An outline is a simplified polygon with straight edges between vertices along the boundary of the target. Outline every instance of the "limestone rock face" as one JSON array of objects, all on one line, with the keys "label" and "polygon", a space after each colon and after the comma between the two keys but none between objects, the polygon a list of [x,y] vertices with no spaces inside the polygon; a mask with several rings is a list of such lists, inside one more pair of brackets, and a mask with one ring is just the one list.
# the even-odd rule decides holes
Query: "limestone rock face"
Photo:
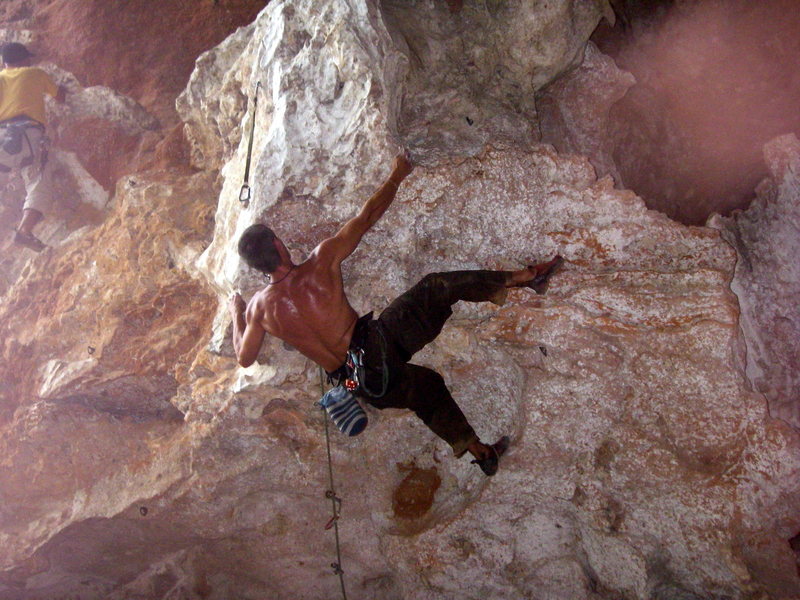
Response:
[{"label": "limestone rock face", "polygon": [[614,160],[614,141],[609,132],[611,125],[609,117],[610,110],[626,93],[636,80],[631,74],[619,69],[611,58],[600,52],[594,43],[588,42],[582,64],[556,81],[543,92],[537,103],[543,142],[552,143],[559,152],[577,153],[588,157],[599,176],[611,175],[620,188],[624,183]]},{"label": "limestone rock face", "polygon": [[764,155],[772,176],[757,188],[757,198],[749,208],[727,219],[716,218],[713,225],[721,228],[726,238],[737,250],[738,260],[732,288],[739,296],[742,314],[740,320],[747,344],[747,375],[754,385],[769,401],[772,415],[784,419],[796,427],[800,427],[800,375],[798,371],[800,360],[800,283],[795,257],[800,250],[800,179],[800,141],[793,134],[777,138],[765,146]]},{"label": "limestone rock face", "polygon": [[428,0],[414,3],[389,1],[382,4],[386,24],[395,42],[409,56],[405,95],[397,107],[396,140],[411,149],[416,160],[427,164],[446,156],[479,154],[487,143],[529,147],[537,140],[535,93],[563,73],[581,62],[586,40],[604,14],[613,19],[613,14],[607,2],[565,1],[542,3],[518,1],[498,3],[466,3],[457,14],[449,13],[443,3]]},{"label": "limestone rock face", "polygon": [[[241,231],[255,221],[269,222],[300,259],[353,215],[385,175],[400,140],[423,162],[403,184],[393,205],[342,267],[350,300],[357,311],[380,310],[429,271],[472,268],[511,269],[561,253],[567,262],[544,296],[512,289],[505,305],[460,304],[439,338],[413,359],[440,371],[477,432],[487,442],[507,433],[513,442],[497,476],[487,478],[406,411],[368,409],[371,424],[361,436],[348,440],[331,430],[336,487],[343,500],[340,533],[348,597],[393,600],[543,598],[581,600],[705,598],[780,599],[800,596],[795,555],[789,542],[800,531],[800,438],[796,429],[769,414],[765,397],[747,378],[754,318],[743,330],[739,308],[754,302],[746,285],[730,290],[742,264],[720,228],[683,226],[647,208],[633,192],[618,190],[581,155],[560,153],[526,135],[540,126],[523,98],[576,62],[605,4],[565,1],[515,4],[516,15],[467,6],[456,14],[427,1],[404,5],[357,0],[272,1],[256,20],[202,56],[178,103],[194,168],[122,176],[98,226],[73,234],[55,249],[32,260],[5,292],[0,310],[0,597],[15,600],[330,598],[338,596],[333,535],[323,527],[330,517],[323,414],[313,406],[321,393],[320,369],[276,340],[268,339],[256,365],[239,369],[230,347],[227,296],[238,288],[248,297],[264,282],[239,261],[234,248]],[[419,55],[445,60],[459,32],[467,50],[494,47],[502,85],[487,92],[485,72],[448,74],[457,95],[440,97],[442,70],[418,67]],[[442,111],[451,97],[463,98],[499,124],[461,130]],[[257,84],[260,84],[247,207],[239,201]],[[564,117],[565,130],[582,132],[604,117]],[[486,15],[509,27],[507,49],[501,31],[476,27]],[[570,115],[571,94],[554,95],[553,114]],[[591,48],[591,61],[614,81],[619,75]],[[616,91],[586,89],[586,97],[613,98]],[[551,23],[525,38],[523,23]],[[536,47],[516,60],[520,39]],[[527,121],[518,143],[510,133]],[[784,194],[794,185],[787,169]],[[412,17],[423,27],[411,36]]]}]

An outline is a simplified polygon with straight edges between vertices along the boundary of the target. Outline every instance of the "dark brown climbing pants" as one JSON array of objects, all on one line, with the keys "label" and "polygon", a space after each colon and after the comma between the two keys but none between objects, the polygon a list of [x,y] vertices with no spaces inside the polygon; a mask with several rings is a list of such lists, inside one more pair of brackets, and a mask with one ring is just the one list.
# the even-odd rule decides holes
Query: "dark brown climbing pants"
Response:
[{"label": "dark brown climbing pants", "polygon": [[[429,274],[390,304],[376,320],[362,318],[353,335],[353,343],[364,349],[365,379],[366,391],[361,387],[357,395],[378,408],[403,408],[412,410],[432,431],[451,446],[456,456],[464,455],[470,443],[479,440],[448,390],[441,375],[432,369],[408,363],[413,355],[437,337],[446,321],[452,314],[452,306],[458,301],[481,302],[493,299],[503,293],[510,271],[459,271]],[[379,393],[386,382],[386,394],[378,398],[369,395]]]}]

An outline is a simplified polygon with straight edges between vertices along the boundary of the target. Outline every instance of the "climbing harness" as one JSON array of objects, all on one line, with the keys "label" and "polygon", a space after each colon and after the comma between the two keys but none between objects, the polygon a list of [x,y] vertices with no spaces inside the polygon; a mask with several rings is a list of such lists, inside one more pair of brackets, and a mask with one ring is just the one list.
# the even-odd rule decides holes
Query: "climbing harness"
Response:
[{"label": "climbing harness", "polygon": [[388,381],[389,377],[386,359],[387,353],[387,346],[386,339],[379,324],[377,328],[379,334],[382,362],[381,376],[382,374],[381,390],[375,393],[366,386],[366,368],[364,364],[364,348],[354,348],[347,351],[347,368],[352,371],[351,378],[346,379],[344,383],[345,387],[350,391],[354,391],[360,388],[369,396],[373,398],[380,398],[385,395],[388,387]]},{"label": "climbing harness", "polygon": [[[325,432],[327,453],[329,480],[329,487],[325,493],[325,497],[331,500],[332,512],[332,517],[325,526],[325,530],[334,529],[336,548],[336,562],[330,564],[333,571],[339,578],[343,600],[347,600],[344,579],[344,572],[341,566],[341,556],[338,523],[340,516],[342,501],[337,495],[335,491],[332,463],[330,440],[327,415],[323,412],[323,417]],[[319,367],[320,389],[324,394],[324,379],[322,367]]]},{"label": "climbing harness", "polygon": [[[41,162],[40,167],[42,171],[47,161],[47,149],[50,141],[45,134],[45,129],[42,124],[24,115],[0,122],[0,172],[7,172],[24,168],[33,164],[36,158],[37,150],[33,145],[38,143],[38,152]],[[39,130],[38,142],[32,141],[28,130]]]},{"label": "climbing harness", "polygon": [[351,345],[347,352],[345,363],[338,369],[327,376],[330,384],[337,386],[343,386],[348,391],[353,393],[360,389],[367,395],[373,398],[380,398],[384,396],[388,388],[389,378],[389,372],[387,362],[387,342],[381,325],[378,321],[376,327],[380,341],[381,363],[381,374],[382,378],[380,391],[370,390],[366,384],[366,367],[364,363],[364,347],[366,340],[368,324],[372,321],[372,311],[359,318],[353,331]]},{"label": "climbing harness", "polygon": [[245,170],[244,177],[244,181],[239,194],[239,201],[247,208],[251,197],[251,189],[249,185],[249,176],[251,161],[254,136],[254,132],[257,112],[258,92],[261,85],[260,80],[256,85],[253,106],[253,112],[251,124],[250,137],[248,142],[248,146]]}]

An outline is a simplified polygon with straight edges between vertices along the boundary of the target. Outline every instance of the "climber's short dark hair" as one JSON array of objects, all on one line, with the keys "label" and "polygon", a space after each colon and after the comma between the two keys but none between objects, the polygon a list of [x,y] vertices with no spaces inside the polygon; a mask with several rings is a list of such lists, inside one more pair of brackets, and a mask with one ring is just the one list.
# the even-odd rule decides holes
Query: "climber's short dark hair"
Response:
[{"label": "climber's short dark hair", "polygon": [[30,57],[34,56],[27,48],[24,44],[14,42],[3,44],[0,48],[0,56],[1,54],[4,63],[10,66],[20,64]]},{"label": "climber's short dark hair", "polygon": [[273,231],[268,227],[262,224],[254,224],[247,228],[242,235],[238,243],[238,253],[249,266],[267,274],[274,272],[280,264],[281,259],[274,242],[276,237]]}]

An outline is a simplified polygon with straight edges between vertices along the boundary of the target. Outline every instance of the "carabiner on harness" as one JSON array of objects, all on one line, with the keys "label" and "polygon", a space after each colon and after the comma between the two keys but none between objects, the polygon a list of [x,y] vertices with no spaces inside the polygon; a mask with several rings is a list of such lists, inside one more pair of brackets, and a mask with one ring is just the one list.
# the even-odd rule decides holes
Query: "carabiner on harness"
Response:
[{"label": "carabiner on harness", "polygon": [[360,388],[369,396],[373,398],[380,398],[384,396],[388,388],[388,381],[389,377],[387,361],[387,344],[383,332],[380,327],[377,328],[380,339],[381,361],[381,373],[382,377],[381,388],[379,392],[374,392],[367,387],[366,382],[366,367],[364,363],[364,352],[363,348],[354,349],[348,350],[347,357],[347,363],[352,371],[351,379],[346,380],[345,385],[349,384],[351,380],[354,382],[355,389]]}]

